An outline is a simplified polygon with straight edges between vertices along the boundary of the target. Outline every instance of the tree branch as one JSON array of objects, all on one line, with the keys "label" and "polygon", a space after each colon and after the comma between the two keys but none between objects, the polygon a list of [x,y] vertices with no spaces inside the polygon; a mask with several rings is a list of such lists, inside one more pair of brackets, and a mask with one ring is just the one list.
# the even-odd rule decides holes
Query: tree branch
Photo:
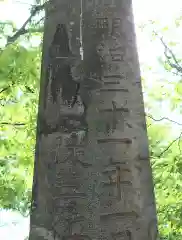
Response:
[{"label": "tree branch", "polygon": [[[159,158],[167,151],[168,151],[173,144],[178,141],[178,147],[181,155],[181,151],[180,142],[182,136],[182,132],[181,131],[180,135],[169,144],[157,157]],[[166,120],[171,122],[180,126],[182,126],[182,123],[177,122],[166,117],[161,117],[163,118],[157,119],[154,118],[150,115],[145,115],[155,121],[161,121]]]},{"label": "tree branch", "polygon": [[182,136],[182,133],[180,133],[179,137],[178,137],[171,142],[167,147],[168,148],[166,148],[156,157],[160,158],[165,152],[169,150],[169,149],[174,143],[178,141],[178,145],[179,147],[179,142]]},{"label": "tree branch", "polygon": [[23,33],[22,32],[21,36],[30,32],[31,33],[37,33],[41,32],[39,33],[43,32],[43,27],[39,27],[41,28],[35,28],[25,29]]},{"label": "tree branch", "polygon": [[25,126],[27,124],[25,123],[16,123],[4,122],[0,122],[0,125],[5,125],[18,126]]},{"label": "tree branch", "polygon": [[166,120],[176,124],[180,126],[182,126],[182,123],[177,122],[173,120],[166,117],[161,117],[163,118],[157,119],[154,118],[150,115],[145,115],[155,121],[161,121]]},{"label": "tree branch", "polygon": [[4,88],[0,91],[0,94],[9,89],[11,87],[9,86],[8,86]]},{"label": "tree branch", "polygon": [[[153,33],[158,37],[159,37],[160,41],[161,41],[165,49],[165,50],[164,54],[166,58],[168,63],[171,67],[175,69],[180,73],[182,74],[182,67],[179,63],[179,62],[176,58],[174,53],[173,52],[167,45],[164,41],[162,37],[160,37],[159,36],[154,30]],[[171,61],[171,57],[174,62],[173,64]],[[171,56],[168,55],[169,52]]]},{"label": "tree branch", "polygon": [[24,23],[20,29],[12,36],[10,38],[10,35],[7,39],[7,43],[6,46],[7,46],[13,43],[22,35],[28,32],[28,30],[26,30],[26,26],[30,23],[33,17],[39,12],[44,9],[45,5],[45,2],[43,5],[39,5],[35,6],[34,7],[32,11],[30,16],[28,18]]},{"label": "tree branch", "polygon": [[178,146],[180,154],[181,156],[181,151],[182,153],[180,143],[182,135],[182,131],[181,133],[178,140]]},{"label": "tree branch", "polygon": [[30,88],[30,87],[26,85],[25,87],[28,92],[33,93],[35,92]]},{"label": "tree branch", "polygon": [[[11,85],[9,85],[1,90],[0,89],[0,94],[6,91],[11,87],[16,84],[14,83],[14,81]],[[10,72],[11,74],[11,71]]]}]

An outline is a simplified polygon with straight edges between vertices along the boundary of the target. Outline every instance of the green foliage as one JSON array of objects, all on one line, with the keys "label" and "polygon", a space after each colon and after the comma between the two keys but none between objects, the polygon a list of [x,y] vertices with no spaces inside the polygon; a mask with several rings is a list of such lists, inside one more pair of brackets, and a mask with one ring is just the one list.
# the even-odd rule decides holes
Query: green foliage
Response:
[{"label": "green foliage", "polygon": [[[166,239],[181,239],[182,235],[182,199],[182,161],[180,145],[181,144],[179,139],[173,143],[173,144],[168,150],[164,152],[164,148],[165,150],[173,140],[169,139],[168,133],[165,131],[164,127],[160,127],[160,135],[158,135],[158,139],[157,144],[154,144],[155,140],[151,138],[151,161],[154,174],[155,192],[156,194],[159,223],[159,229],[162,236],[169,237]],[[163,154],[159,159],[159,154],[163,152]],[[150,129],[149,131],[149,137],[150,135]],[[164,144],[164,139],[166,140]],[[155,126],[152,127],[155,128]]]},{"label": "green foliage", "polygon": [[18,43],[3,48],[0,57],[0,135],[0,193],[1,197],[0,202],[0,208],[16,209],[25,214],[30,204],[32,181],[33,164],[35,140],[36,117],[37,111],[39,83],[41,50],[39,46],[37,47],[26,48]]},{"label": "green foliage", "polygon": [[[167,55],[162,55],[157,59],[161,70],[163,68],[162,78],[154,74],[153,82],[148,86],[146,80],[144,86],[144,91],[147,95],[146,99],[146,110],[151,113],[149,114],[154,116],[154,121],[149,117],[147,120],[149,141],[150,145],[151,161],[153,172],[158,218],[160,237],[161,240],[182,240],[182,144],[181,140],[182,134],[180,117],[182,100],[182,84],[181,77],[182,71],[177,71],[176,67],[182,66],[180,56],[180,46],[176,40],[170,39],[171,35],[170,36],[171,29],[167,26],[162,26],[158,23],[152,23],[151,29],[159,29],[157,37],[155,33],[152,37],[154,42],[159,41],[164,50]],[[181,24],[181,17],[173,21],[178,29]],[[162,34],[163,39],[169,48],[167,51],[159,38]],[[176,63],[172,56],[173,53],[177,61]],[[166,111],[160,111],[165,106]],[[175,121],[169,121],[172,117]],[[146,68],[145,66],[144,74],[146,74]],[[152,75],[153,67],[150,73]],[[168,59],[167,56],[171,57]]]}]

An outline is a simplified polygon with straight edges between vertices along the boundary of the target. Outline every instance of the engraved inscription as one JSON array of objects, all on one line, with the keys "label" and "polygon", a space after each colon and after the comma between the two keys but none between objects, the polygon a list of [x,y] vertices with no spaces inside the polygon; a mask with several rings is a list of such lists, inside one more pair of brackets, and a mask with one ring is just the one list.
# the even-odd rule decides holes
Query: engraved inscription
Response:
[{"label": "engraved inscription", "polygon": [[[137,213],[133,211],[129,212],[111,213],[103,214],[101,215],[102,225],[102,227],[103,231],[107,233],[110,237],[106,239],[112,239],[111,236],[111,233],[116,233],[126,231],[126,229],[132,229],[138,217],[138,215]],[[131,240],[130,238],[128,239],[126,237],[130,237],[125,234],[125,237],[124,239],[120,238],[123,240]]]},{"label": "engraved inscription", "polygon": [[121,18],[113,18],[113,20],[112,25],[113,29],[118,29],[121,25]]},{"label": "engraved inscription", "polygon": [[93,240],[87,235],[79,234],[75,234],[73,235],[69,235],[62,237],[62,240]]},{"label": "engraved inscription", "polygon": [[107,18],[96,18],[96,25],[93,27],[97,28],[101,28],[108,29],[109,25],[108,20]]},{"label": "engraved inscription", "polygon": [[49,50],[49,57],[53,58],[54,60],[57,57],[68,57],[68,56],[70,53],[69,45],[69,41],[66,26],[63,24],[58,24],[56,28],[56,32],[55,32],[51,46]]},{"label": "engraved inscription", "polygon": [[117,195],[118,200],[121,200],[121,184],[120,186],[121,180],[121,174],[120,176],[121,173],[120,166],[117,166],[116,169],[116,181]]},{"label": "engraved inscription", "polygon": [[71,71],[70,61],[69,60],[73,57],[69,46],[69,40],[67,31],[66,26],[65,24],[58,24],[49,51],[49,66],[47,70],[47,80],[48,82],[46,88],[49,84],[50,86],[50,90],[53,102],[54,103],[58,100],[58,96],[60,92],[62,97],[63,102],[69,104],[70,106],[75,97],[77,93],[78,84],[75,82],[72,76]]},{"label": "engraved inscription", "polygon": [[132,240],[132,234],[130,230],[128,230],[124,231],[115,233],[111,233],[111,236],[113,240]]},{"label": "engraved inscription", "polygon": [[132,143],[132,139],[126,138],[105,138],[101,139],[98,139],[97,142],[99,144],[107,143],[105,144],[109,143],[111,143],[120,144],[118,143],[131,144]]},{"label": "engraved inscription", "polygon": [[105,187],[109,186],[113,184],[116,186],[116,193],[117,199],[120,201],[122,197],[123,198],[122,194],[123,188],[124,185],[132,187],[132,182],[130,181],[131,175],[130,176],[131,172],[130,169],[126,166],[120,166],[120,164],[118,164],[115,168],[111,167],[106,168],[102,173],[103,173],[103,177],[107,177],[109,181],[103,181],[103,187]]},{"label": "engraved inscription", "polygon": [[117,36],[117,38],[121,37],[121,32],[119,30],[121,22],[121,19],[119,18],[114,18],[112,22],[112,34],[111,32],[112,36],[116,36],[115,37]]},{"label": "engraved inscription", "polygon": [[99,6],[105,7],[104,6],[104,5],[109,6],[107,5],[112,6],[114,6],[112,7],[116,6],[116,0],[91,0],[87,1],[84,1],[84,8],[87,10],[95,8]]},{"label": "engraved inscription", "polygon": [[124,59],[123,60],[123,55],[119,53],[114,53],[116,54],[112,53],[111,55],[113,63],[114,62],[123,61]]},{"label": "engraved inscription", "polygon": [[114,79],[117,80],[115,79],[120,80],[123,78],[123,75],[119,74],[113,74],[111,73],[107,75],[104,75],[104,79]]},{"label": "engraved inscription", "polygon": [[106,222],[108,219],[112,219],[125,217],[128,218],[126,217],[131,217],[138,218],[138,213],[137,213],[133,211],[129,212],[125,212],[109,213],[104,213],[99,216],[104,219]]},{"label": "engraved inscription", "polygon": [[128,92],[128,89],[122,88],[103,88],[99,91],[102,92]]}]

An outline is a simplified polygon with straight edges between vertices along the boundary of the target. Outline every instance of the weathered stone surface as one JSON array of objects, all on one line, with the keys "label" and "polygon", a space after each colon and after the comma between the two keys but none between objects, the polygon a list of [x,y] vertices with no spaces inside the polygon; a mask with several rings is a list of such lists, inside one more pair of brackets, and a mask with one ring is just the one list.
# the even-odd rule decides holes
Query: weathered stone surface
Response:
[{"label": "weathered stone surface", "polygon": [[[144,115],[144,109],[140,79],[140,74],[136,44],[131,0],[51,0],[47,5],[47,15],[45,26],[39,111],[33,192],[33,200],[31,216],[30,240],[51,239],[74,240],[78,239],[89,240],[109,239],[120,240],[157,240],[157,235],[155,206],[151,171],[148,153],[148,146]],[[80,47],[83,47],[83,56],[80,56]]]}]

